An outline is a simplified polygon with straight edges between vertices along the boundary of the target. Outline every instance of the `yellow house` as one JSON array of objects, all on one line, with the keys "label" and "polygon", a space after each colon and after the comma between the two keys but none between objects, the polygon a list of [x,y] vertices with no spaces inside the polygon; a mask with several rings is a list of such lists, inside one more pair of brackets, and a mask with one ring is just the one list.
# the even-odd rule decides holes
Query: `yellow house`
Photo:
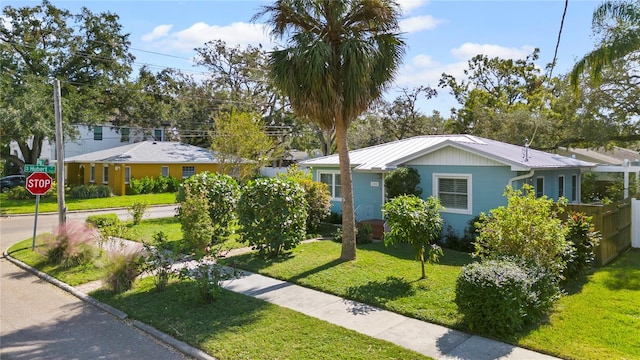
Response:
[{"label": "yellow house", "polygon": [[213,151],[179,142],[166,142],[145,141],[71,157],[65,160],[67,179],[67,184],[90,184],[107,185],[112,188],[114,195],[125,195],[130,179],[135,178],[169,176],[179,179],[184,179],[194,174],[206,171],[213,172],[218,171],[218,162]]}]

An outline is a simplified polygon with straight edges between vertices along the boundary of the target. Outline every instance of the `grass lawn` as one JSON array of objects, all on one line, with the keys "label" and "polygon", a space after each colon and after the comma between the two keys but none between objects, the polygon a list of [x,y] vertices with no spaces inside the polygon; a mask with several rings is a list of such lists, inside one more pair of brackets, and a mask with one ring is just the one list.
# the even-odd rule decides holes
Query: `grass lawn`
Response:
[{"label": "grass lawn", "polygon": [[13,245],[7,251],[9,255],[31,266],[56,278],[61,281],[73,286],[100,279],[103,277],[104,273],[102,269],[96,265],[101,261],[100,257],[87,264],[76,266],[69,268],[65,268],[59,265],[52,265],[47,262],[45,256],[42,255],[43,247],[39,241],[41,235],[36,238],[36,244],[35,251],[31,251],[32,239],[24,240]]},{"label": "grass lawn", "polygon": [[[461,266],[472,260],[467,254],[446,250],[440,264],[427,266],[427,279],[420,280],[420,267],[408,247],[385,248],[381,243],[358,245],[357,261],[353,262],[343,262],[339,260],[340,244],[328,241],[300,245],[286,258],[274,260],[263,260],[248,254],[231,258],[238,267],[384,308],[413,317],[468,331],[465,327],[453,301],[455,294],[455,282]],[[573,359],[640,359],[640,300],[640,251],[635,250],[624,254],[611,265],[593,270],[591,274],[569,285],[569,294],[561,299],[546,324],[502,340],[539,351]]]},{"label": "grass lawn", "polygon": [[[162,193],[160,194],[151,194],[118,196],[113,196],[108,198],[78,199],[66,198],[65,203],[69,211],[112,208],[126,208],[137,202],[145,202],[151,205],[171,204],[175,203],[175,193]],[[14,200],[8,199],[6,194],[0,194],[0,214],[29,214],[35,212],[35,198],[24,200]],[[39,207],[39,213],[52,212],[58,212],[58,207],[56,195],[49,197],[41,197]]]},{"label": "grass lawn", "polygon": [[147,278],[138,282],[132,290],[119,295],[103,290],[94,291],[90,295],[121,310],[133,317],[194,346],[217,358],[226,359],[429,359],[424,356],[384,341],[375,339],[341,327],[250,297],[226,291],[212,304],[200,304],[195,296],[195,289],[187,282],[174,282],[162,293],[155,292],[152,279]]}]

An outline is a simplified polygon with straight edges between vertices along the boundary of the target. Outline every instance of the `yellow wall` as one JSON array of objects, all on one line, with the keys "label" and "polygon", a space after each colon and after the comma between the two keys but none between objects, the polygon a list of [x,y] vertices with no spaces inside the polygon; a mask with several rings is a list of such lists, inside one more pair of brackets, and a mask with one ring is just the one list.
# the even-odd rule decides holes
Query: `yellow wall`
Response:
[{"label": "yellow wall", "polygon": [[161,176],[163,166],[169,166],[169,175],[179,180],[182,180],[182,166],[195,166],[195,174],[206,171],[215,172],[219,169],[217,164],[196,164],[192,163],[180,164],[107,164],[108,168],[108,183],[103,183],[103,175],[104,163],[93,163],[95,167],[95,173],[94,182],[90,182],[90,171],[91,163],[71,163],[67,165],[67,180],[68,184],[86,184],[107,185],[111,187],[114,195],[125,195],[127,187],[125,180],[125,166],[131,167],[131,178],[139,179],[145,177],[157,177]]}]

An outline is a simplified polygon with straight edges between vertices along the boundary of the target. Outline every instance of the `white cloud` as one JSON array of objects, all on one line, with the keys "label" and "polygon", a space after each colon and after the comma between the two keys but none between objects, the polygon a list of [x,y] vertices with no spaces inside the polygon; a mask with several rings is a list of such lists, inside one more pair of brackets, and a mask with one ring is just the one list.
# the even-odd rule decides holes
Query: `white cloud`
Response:
[{"label": "white cloud", "polygon": [[415,9],[423,6],[427,4],[429,0],[398,0],[398,2],[403,12],[403,14],[407,14],[411,12],[411,11]]},{"label": "white cloud", "polygon": [[2,26],[6,28],[7,30],[12,31],[12,25],[8,16],[2,15],[0,15],[0,23],[2,23]]},{"label": "white cloud", "polygon": [[412,33],[424,30],[430,30],[435,28],[439,24],[444,21],[440,19],[437,19],[430,15],[425,15],[423,16],[419,16],[411,17],[404,19],[400,21],[400,27],[402,31],[408,33]]},{"label": "white cloud", "polygon": [[142,40],[148,42],[156,40],[162,38],[166,37],[169,33],[173,25],[159,25],[154,28],[151,33],[146,34],[141,37]]},{"label": "white cloud", "polygon": [[497,45],[487,44],[465,43],[457,48],[451,50],[452,55],[457,58],[466,61],[479,54],[487,55],[489,58],[498,57],[502,59],[522,59],[531,54],[535,48],[534,46],[524,45],[518,48],[510,48]]},{"label": "white cloud", "polygon": [[166,50],[183,51],[189,51],[197,47],[202,47],[207,42],[214,40],[222,40],[226,42],[228,46],[237,46],[256,45],[261,44],[268,48],[272,46],[266,30],[264,24],[254,24],[239,22],[224,26],[210,25],[203,22],[198,22],[185,29],[177,31],[171,32],[166,27],[172,25],[162,25],[157,27],[150,33],[143,36],[142,40],[150,42],[152,46]]}]

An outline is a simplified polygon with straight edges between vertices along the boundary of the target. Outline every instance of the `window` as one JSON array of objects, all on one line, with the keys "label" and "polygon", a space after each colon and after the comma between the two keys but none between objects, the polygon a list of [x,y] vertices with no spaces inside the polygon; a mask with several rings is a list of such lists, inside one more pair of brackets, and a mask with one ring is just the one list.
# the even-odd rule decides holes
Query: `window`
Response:
[{"label": "window", "polygon": [[342,199],[341,184],[341,178],[339,172],[318,172],[320,182],[327,184],[329,188],[331,195],[332,200]]},{"label": "window", "polygon": [[167,166],[162,166],[161,169],[161,176],[166,177],[170,176],[169,175],[169,167]]},{"label": "window", "polygon": [[157,130],[154,130],[154,139],[157,141],[163,141],[162,132],[163,131],[159,129],[155,129]]},{"label": "window", "polygon": [[131,170],[130,166],[125,166],[124,169],[124,179],[126,184],[128,184],[130,182],[131,176]]},{"label": "window", "polygon": [[578,187],[578,180],[577,175],[572,175],[571,186],[571,201],[575,201],[579,200],[577,198],[578,191],[577,193]]},{"label": "window", "polygon": [[544,177],[540,177],[536,178],[536,184],[535,189],[536,197],[542,197],[544,194]]},{"label": "window", "polygon": [[102,140],[103,138],[103,130],[102,126],[95,126],[93,132],[94,136],[94,140]]},{"label": "window", "polygon": [[90,166],[89,177],[89,181],[90,183],[94,183],[95,181],[95,164],[91,164]]},{"label": "window", "polygon": [[433,174],[433,192],[440,200],[442,206],[445,207],[444,212],[466,214],[472,214],[472,199],[471,184],[472,178],[470,174]]},{"label": "window", "polygon": [[130,140],[130,129],[128,128],[122,128],[121,131],[121,142],[127,142],[127,144]]},{"label": "window", "polygon": [[108,171],[109,169],[108,164],[104,164],[103,167],[103,178],[102,182],[105,184],[109,183],[108,182]]},{"label": "window", "polygon": [[558,178],[558,199],[565,196],[565,189],[564,176],[562,175],[561,174]]},{"label": "window", "polygon": [[182,169],[182,179],[187,178],[195,174],[195,166],[183,166]]}]

